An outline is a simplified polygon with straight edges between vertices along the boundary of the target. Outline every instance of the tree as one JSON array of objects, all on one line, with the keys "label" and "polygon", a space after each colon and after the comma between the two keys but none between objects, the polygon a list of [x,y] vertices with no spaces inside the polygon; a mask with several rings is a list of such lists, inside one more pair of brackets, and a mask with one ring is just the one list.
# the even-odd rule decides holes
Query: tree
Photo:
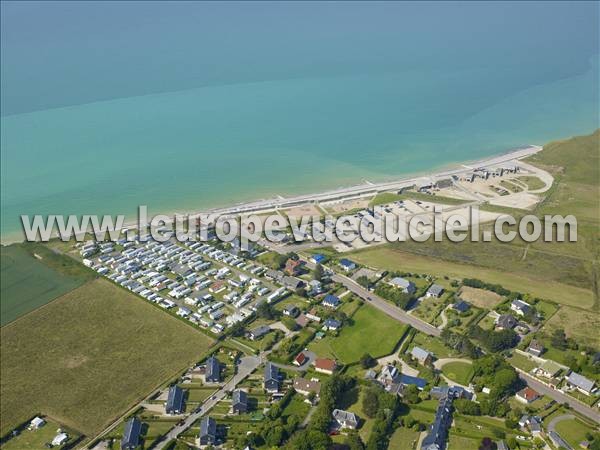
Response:
[{"label": "tree", "polygon": [[318,263],[313,271],[313,279],[319,281],[321,281],[323,276],[323,268],[321,264],[319,263]]},{"label": "tree", "polygon": [[482,439],[482,440],[479,447],[479,450],[496,450],[497,446],[494,441],[490,438],[486,437]]},{"label": "tree", "polygon": [[468,415],[479,416],[481,413],[480,405],[472,401],[465,399],[456,399],[453,404],[456,409],[459,413]]},{"label": "tree", "polygon": [[360,359],[360,363],[363,368],[365,369],[373,367],[376,365],[376,360],[368,353],[364,353]]},{"label": "tree", "polygon": [[374,387],[370,387],[365,391],[362,402],[362,411],[370,418],[375,417],[379,409],[378,388]]},{"label": "tree", "polygon": [[518,447],[518,443],[515,437],[510,437],[509,439],[508,437],[507,443],[508,447],[513,450],[517,448]]},{"label": "tree", "polygon": [[554,331],[551,338],[551,342],[552,346],[560,350],[566,350],[567,348],[567,340],[566,335],[564,330],[559,328],[559,329],[554,330]]},{"label": "tree", "polygon": [[359,435],[356,431],[350,431],[347,436],[344,443],[349,449],[350,450],[364,450],[364,445]]},{"label": "tree", "polygon": [[[418,388],[414,385],[410,385],[406,386],[403,392],[403,398],[405,402],[411,404],[415,404],[419,402],[420,401],[419,392]],[[406,425],[409,426],[410,428],[410,425]]]}]

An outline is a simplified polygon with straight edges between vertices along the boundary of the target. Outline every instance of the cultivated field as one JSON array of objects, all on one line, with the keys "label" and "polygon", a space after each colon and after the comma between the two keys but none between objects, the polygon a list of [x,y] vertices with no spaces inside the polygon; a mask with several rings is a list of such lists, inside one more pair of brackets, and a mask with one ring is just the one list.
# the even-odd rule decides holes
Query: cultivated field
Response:
[{"label": "cultivated field", "polygon": [[[91,272],[85,271],[77,272],[65,270],[63,264],[77,264],[66,258],[49,252],[46,248],[39,246],[12,245],[0,247],[0,253],[1,261],[0,266],[1,274],[0,295],[0,324],[4,325],[79,286],[92,277]],[[60,259],[60,264],[55,263]]]},{"label": "cultivated field", "polygon": [[541,330],[550,335],[554,329],[560,328],[564,329],[567,336],[575,338],[579,343],[590,345],[596,348],[600,347],[600,333],[597,331],[600,330],[600,314],[596,313],[588,313],[576,308],[566,307],[562,307],[549,320]]},{"label": "cultivated field", "polygon": [[395,347],[407,330],[407,326],[400,324],[375,308],[361,306],[352,317],[353,324],[344,326],[337,338],[329,336],[311,343],[309,348],[322,357],[328,356],[336,358],[346,364],[358,361],[364,353],[369,353],[374,357],[384,356],[392,353]]},{"label": "cultivated field", "polygon": [[208,337],[130,293],[105,280],[99,279],[90,282],[68,293],[49,304],[1,328],[1,421],[0,433],[3,435],[35,414],[47,414],[60,422],[89,436],[99,431],[160,384],[203,355],[212,342]]},{"label": "cultivated field", "polygon": [[480,308],[485,309],[493,309],[503,300],[502,297],[494,292],[483,289],[474,288],[466,286],[463,286],[459,293],[460,298]]}]

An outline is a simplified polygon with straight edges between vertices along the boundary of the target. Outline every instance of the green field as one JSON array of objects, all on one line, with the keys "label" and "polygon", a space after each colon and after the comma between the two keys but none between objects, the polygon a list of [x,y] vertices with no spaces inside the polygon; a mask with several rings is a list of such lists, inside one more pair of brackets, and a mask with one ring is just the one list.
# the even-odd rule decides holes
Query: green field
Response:
[{"label": "green field", "polygon": [[445,376],[450,379],[464,386],[468,386],[474,374],[472,364],[456,361],[458,362],[450,362],[446,364],[442,367],[442,371]]},{"label": "green field", "polygon": [[[4,325],[64,294],[81,285],[94,276],[92,272],[66,257],[54,254],[41,245],[32,244],[26,245],[15,244],[13,245],[0,247],[0,269],[1,273],[0,296],[0,325]],[[72,266],[80,266],[80,270],[75,270]]]},{"label": "green field", "polygon": [[416,444],[420,433],[412,429],[404,427],[398,427],[393,433],[390,439],[388,446],[388,450],[412,450],[416,448]]},{"label": "green field", "polygon": [[[46,417],[44,417],[46,424],[38,430],[24,430],[17,436],[12,438],[2,445],[2,450],[21,450],[25,449],[30,450],[46,450],[46,444],[52,442],[53,438],[57,435],[57,429],[62,426],[52,421]],[[69,429],[63,429],[63,431],[67,433],[69,438],[65,446],[73,445],[76,440],[80,437],[77,433]]]},{"label": "green field", "polygon": [[143,300],[103,279],[96,279],[68,293],[49,304],[5,326],[1,330],[1,429],[3,435],[35,414],[47,414],[61,423],[89,436],[99,431],[159,385],[190,364],[201,358],[212,342],[208,337]]},{"label": "green field", "polygon": [[315,351],[320,357],[331,356],[346,364],[358,361],[365,352],[370,353],[374,358],[390,354],[407,330],[407,326],[397,322],[375,308],[364,305],[352,316],[353,324],[344,326],[338,337],[328,336],[320,340],[315,340],[309,345],[309,349]]},{"label": "green field", "polygon": [[576,419],[562,420],[556,424],[556,431],[574,448],[578,448],[580,442],[587,440],[586,433],[593,432],[593,428]]}]

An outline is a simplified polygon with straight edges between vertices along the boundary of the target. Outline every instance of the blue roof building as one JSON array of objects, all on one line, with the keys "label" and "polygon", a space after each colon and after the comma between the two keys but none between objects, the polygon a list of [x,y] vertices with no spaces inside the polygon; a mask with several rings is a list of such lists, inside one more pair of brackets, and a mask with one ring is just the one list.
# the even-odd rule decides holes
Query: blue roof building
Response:
[{"label": "blue roof building", "polygon": [[205,382],[220,382],[220,365],[218,359],[212,356],[206,361]]},{"label": "blue roof building", "polygon": [[166,403],[165,410],[166,414],[182,414],[184,411],[184,404],[183,406],[184,398],[184,392],[182,388],[176,385],[169,387],[167,402]]},{"label": "blue roof building", "polygon": [[322,302],[322,305],[328,307],[333,308],[337,308],[340,304],[340,300],[337,296],[330,294],[327,294]]},{"label": "blue roof building", "polygon": [[399,378],[399,382],[400,384],[409,385],[416,385],[419,390],[423,390],[427,384],[427,380],[417,377],[401,374]]},{"label": "blue roof building", "polygon": [[448,434],[448,430],[452,423],[452,410],[453,396],[448,396],[440,399],[437,411],[432,425],[430,425],[428,433],[421,443],[421,450],[445,450]]},{"label": "blue roof building", "polygon": [[217,431],[216,422],[212,417],[206,416],[201,419],[199,437],[200,445],[214,445],[217,441]]},{"label": "blue roof building", "polygon": [[314,254],[311,259],[315,264],[319,264],[323,263],[326,259],[326,258],[324,255],[320,254]]},{"label": "blue roof building", "polygon": [[132,417],[125,425],[123,436],[121,442],[121,449],[126,450],[132,450],[139,446],[140,442],[140,438],[142,423],[137,417]]}]

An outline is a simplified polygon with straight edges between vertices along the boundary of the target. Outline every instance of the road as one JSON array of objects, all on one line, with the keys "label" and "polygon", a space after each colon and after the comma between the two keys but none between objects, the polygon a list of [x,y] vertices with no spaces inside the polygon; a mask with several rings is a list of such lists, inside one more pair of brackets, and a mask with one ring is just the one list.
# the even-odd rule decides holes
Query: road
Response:
[{"label": "road", "polygon": [[[335,282],[340,283],[347,289],[370,304],[396,320],[405,323],[422,332],[430,335],[437,336],[441,335],[441,330],[411,315],[368,290],[363,287],[350,278],[335,272],[331,279]],[[266,241],[262,241],[261,244],[280,254],[286,254],[291,250],[288,247],[275,245]],[[313,269],[317,266],[312,262],[305,259],[306,265],[309,269]]]},{"label": "road", "polygon": [[556,432],[556,425],[560,422],[564,420],[573,420],[577,418],[574,415],[570,414],[565,414],[556,417],[552,419],[548,425],[548,432],[552,431]]},{"label": "road", "polygon": [[549,397],[562,404],[566,403],[575,411],[585,416],[598,423],[600,423],[600,412],[594,408],[586,405],[567,395],[559,391],[549,387],[531,376],[518,370],[519,374],[519,377],[528,384],[528,386],[540,393]]},{"label": "road", "polygon": [[[440,336],[441,330],[411,315],[371,292],[359,285],[351,279],[343,275],[335,273],[332,277],[333,281],[341,283],[349,290],[369,304],[385,313],[396,320],[408,324],[419,331],[432,336]],[[568,403],[574,410],[600,424],[600,412],[561,392],[548,387],[531,376],[522,372],[515,368],[519,373],[520,378],[526,382],[528,386],[560,403]],[[268,247],[272,250],[283,254],[287,253],[289,249],[268,243]],[[315,264],[309,261],[305,261],[308,268],[314,269]]]},{"label": "road", "polygon": [[190,415],[179,425],[177,425],[172,429],[158,442],[152,448],[158,450],[163,449],[170,441],[175,439],[182,433],[194,424],[197,420],[226,396],[228,391],[234,390],[237,385],[261,365],[266,355],[265,352],[258,356],[250,356],[242,358],[237,368],[237,373],[212,396],[203,403],[200,409]]}]

